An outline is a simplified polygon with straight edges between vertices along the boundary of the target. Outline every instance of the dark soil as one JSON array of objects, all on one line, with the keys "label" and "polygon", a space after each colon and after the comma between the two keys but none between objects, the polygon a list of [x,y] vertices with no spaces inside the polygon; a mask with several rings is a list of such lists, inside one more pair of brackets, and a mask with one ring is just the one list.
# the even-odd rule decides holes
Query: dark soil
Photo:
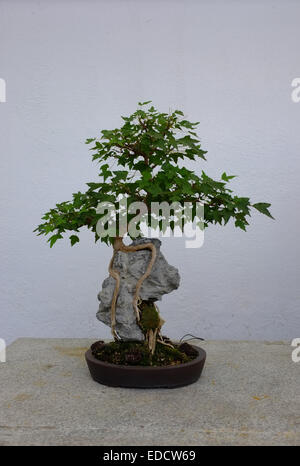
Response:
[{"label": "dark soil", "polygon": [[188,362],[194,359],[199,354],[192,346],[187,343],[183,343],[180,345],[173,344],[168,338],[168,343],[172,344],[174,348],[162,344],[157,342],[155,351],[153,355],[150,352],[145,342],[131,341],[114,341],[109,343],[105,343],[102,341],[98,341],[91,345],[92,354],[99,360],[118,365],[153,366],[161,366],[176,365]]}]

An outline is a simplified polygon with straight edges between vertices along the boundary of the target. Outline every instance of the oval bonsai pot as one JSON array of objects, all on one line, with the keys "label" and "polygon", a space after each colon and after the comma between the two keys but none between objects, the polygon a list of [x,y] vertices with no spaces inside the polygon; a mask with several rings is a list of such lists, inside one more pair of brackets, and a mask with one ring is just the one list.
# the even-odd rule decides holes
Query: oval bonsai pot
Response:
[{"label": "oval bonsai pot", "polygon": [[133,388],[171,388],[180,387],[194,383],[199,379],[203,369],[206,357],[206,351],[196,346],[192,347],[198,352],[198,356],[191,361],[177,365],[161,366],[137,366],[117,365],[101,361],[94,357],[90,349],[84,354],[92,377],[96,382],[109,386]]}]

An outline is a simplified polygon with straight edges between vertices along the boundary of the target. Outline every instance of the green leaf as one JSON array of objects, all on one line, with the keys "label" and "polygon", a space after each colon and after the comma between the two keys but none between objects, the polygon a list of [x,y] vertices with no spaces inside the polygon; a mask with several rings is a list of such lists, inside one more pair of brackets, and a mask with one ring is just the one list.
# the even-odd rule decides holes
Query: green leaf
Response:
[{"label": "green leaf", "polygon": [[245,223],[241,220],[240,221],[239,219],[235,221],[235,226],[240,228],[245,231],[246,231],[246,227]]},{"label": "green leaf", "polygon": [[128,175],[128,171],[122,170],[118,170],[120,171],[113,171],[114,176],[113,181],[113,182],[117,182],[121,180],[126,180],[126,179]]},{"label": "green leaf", "polygon": [[58,239],[62,238],[64,237],[60,234],[56,234],[52,236],[48,239],[48,241],[50,244],[50,248],[52,248],[55,243]]},{"label": "green leaf", "polygon": [[76,235],[71,235],[69,239],[70,239],[71,243],[71,247],[72,246],[78,242],[80,241],[78,236]]},{"label": "green leaf", "polygon": [[226,181],[226,182],[231,180],[232,179],[236,177],[235,175],[228,175],[224,172],[221,177],[222,180]]},{"label": "green leaf", "polygon": [[87,140],[86,138],[85,144],[90,144],[90,143],[95,141],[97,139],[95,138],[88,138]]},{"label": "green leaf", "polygon": [[275,218],[270,214],[269,207],[272,205],[269,203],[260,202],[260,203],[253,204],[252,207],[253,207],[261,213],[262,213],[267,216],[273,219]]},{"label": "green leaf", "polygon": [[86,183],[88,187],[89,186],[91,189],[95,189],[99,188],[102,184],[103,183],[88,182],[90,183]]},{"label": "green leaf", "polygon": [[149,101],[141,102],[138,103],[139,106],[143,106],[148,104],[152,102],[150,99]]}]

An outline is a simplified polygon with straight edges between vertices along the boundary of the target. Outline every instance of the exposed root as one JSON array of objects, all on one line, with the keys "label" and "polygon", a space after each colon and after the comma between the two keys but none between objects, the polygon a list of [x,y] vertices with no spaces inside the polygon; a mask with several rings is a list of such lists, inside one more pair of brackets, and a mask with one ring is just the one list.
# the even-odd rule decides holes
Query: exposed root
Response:
[{"label": "exposed root", "polygon": [[166,346],[170,347],[170,348],[174,349],[174,346],[171,344],[167,343],[164,341],[158,338],[157,337],[157,342],[158,342],[163,345]]},{"label": "exposed root", "polygon": [[113,294],[111,306],[111,331],[114,338],[114,339],[118,339],[115,328],[116,324],[116,304],[120,286],[120,277],[119,273],[115,270],[113,268],[113,264],[116,252],[115,249],[109,265],[109,274],[115,279],[116,283],[115,288]]},{"label": "exposed root", "polygon": [[[141,287],[144,281],[150,274],[154,263],[156,258],[157,252],[155,246],[151,242],[134,246],[126,246],[123,242],[122,238],[118,237],[115,241],[114,246],[114,252],[111,260],[109,266],[109,273],[116,281],[116,283],[113,295],[111,306],[111,330],[114,337],[116,340],[118,337],[115,329],[116,323],[116,304],[118,296],[120,285],[120,276],[118,272],[113,268],[113,264],[115,257],[117,251],[128,252],[134,252],[140,250],[147,249],[151,249],[151,258],[145,273],[141,276],[136,285],[135,293],[133,299],[133,307],[136,314],[137,321],[139,322],[140,318],[140,312],[138,307],[139,293]],[[156,339],[156,332],[155,337]],[[155,343],[154,348],[155,350]]]},{"label": "exposed root", "polygon": [[164,341],[162,336],[159,330],[158,334],[159,338],[157,338],[157,342],[158,342],[166,346],[170,347],[174,349],[174,346],[170,343],[168,343]]},{"label": "exposed root", "polygon": [[146,339],[148,346],[149,350],[153,356],[153,353],[154,355],[156,345],[158,328],[154,329],[154,330],[152,329],[148,330],[146,335]]},{"label": "exposed root", "polygon": [[147,243],[134,246],[127,246],[123,244],[120,250],[124,252],[134,252],[140,250],[146,249],[150,249],[152,253],[150,261],[148,265],[145,273],[141,276],[136,285],[136,288],[133,300],[133,305],[136,315],[137,321],[141,320],[140,319],[140,315],[138,307],[139,292],[142,285],[144,281],[150,274],[154,263],[156,258],[157,252],[155,247],[153,243],[149,242],[151,243]]}]

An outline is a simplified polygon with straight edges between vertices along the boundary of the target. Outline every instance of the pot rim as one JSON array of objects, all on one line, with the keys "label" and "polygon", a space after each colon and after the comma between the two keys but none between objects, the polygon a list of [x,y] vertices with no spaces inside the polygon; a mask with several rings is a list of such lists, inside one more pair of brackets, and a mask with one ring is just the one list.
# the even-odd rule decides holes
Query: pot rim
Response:
[{"label": "pot rim", "polygon": [[204,349],[195,345],[191,345],[199,354],[192,360],[188,362],[182,363],[177,365],[155,366],[126,365],[120,365],[111,363],[97,359],[92,353],[90,348],[86,351],[85,356],[86,360],[90,360],[95,363],[101,366],[119,369],[129,371],[134,371],[138,370],[151,372],[152,371],[161,371],[179,369],[184,367],[188,367],[192,366],[197,363],[201,360],[206,359],[206,353]]}]

